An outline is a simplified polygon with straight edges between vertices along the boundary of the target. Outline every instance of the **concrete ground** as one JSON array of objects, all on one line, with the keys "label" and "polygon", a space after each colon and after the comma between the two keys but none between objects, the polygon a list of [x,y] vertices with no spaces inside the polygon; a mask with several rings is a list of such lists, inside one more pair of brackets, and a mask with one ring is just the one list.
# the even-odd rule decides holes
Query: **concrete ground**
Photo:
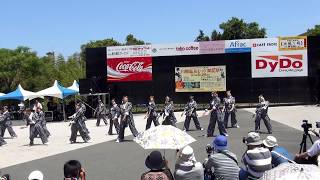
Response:
[{"label": "concrete ground", "polygon": [[[28,173],[36,169],[43,171],[45,175],[45,179],[62,179],[63,175],[62,167],[64,162],[70,159],[77,159],[81,161],[83,165],[87,170],[88,179],[96,180],[107,179],[115,180],[120,179],[139,179],[140,174],[145,171],[144,162],[145,158],[150,151],[144,150],[132,141],[132,136],[126,137],[127,141],[123,143],[119,144],[114,143],[115,136],[106,135],[107,130],[107,126],[95,127],[95,121],[88,121],[88,126],[93,142],[87,144],[81,143],[69,145],[68,141],[70,134],[70,128],[67,123],[63,122],[59,123],[49,123],[48,127],[52,134],[49,146],[41,145],[40,139],[35,140],[38,145],[31,147],[28,146],[28,129],[21,126],[14,127],[19,137],[16,139],[7,139],[8,145],[4,147],[0,147],[0,168],[2,173],[10,173],[14,179],[25,179]],[[289,107],[273,107],[269,109],[270,117],[273,121],[274,136],[278,138],[279,144],[283,145],[293,154],[299,151],[299,144],[301,140],[302,134],[300,126],[302,119],[308,118],[310,121],[315,122],[320,111],[320,108],[309,106],[293,106]],[[254,126],[252,115],[253,109],[240,109],[237,114],[240,126],[240,129],[229,129],[229,143],[231,151],[235,152],[240,159],[246,147],[242,143],[242,139],[249,131],[253,130]],[[205,138],[206,131],[191,131],[188,133],[198,140],[190,145],[194,148],[197,159],[202,162],[206,156],[205,149],[206,144],[211,143],[212,138]],[[145,121],[142,115],[135,115],[135,122],[139,131],[143,131],[145,125]],[[175,151],[166,151],[166,156],[172,169],[175,161]],[[200,118],[201,125],[206,129],[208,122],[208,117],[204,116]],[[178,112],[176,115],[179,122],[183,121]],[[126,130],[127,135],[130,135],[130,131]],[[182,122],[177,125],[182,128]],[[199,111],[199,115],[204,114]],[[267,135],[262,134],[263,138]],[[265,125],[262,125],[263,130]],[[79,138],[80,143],[82,138]],[[217,134],[217,128],[215,133]]]}]

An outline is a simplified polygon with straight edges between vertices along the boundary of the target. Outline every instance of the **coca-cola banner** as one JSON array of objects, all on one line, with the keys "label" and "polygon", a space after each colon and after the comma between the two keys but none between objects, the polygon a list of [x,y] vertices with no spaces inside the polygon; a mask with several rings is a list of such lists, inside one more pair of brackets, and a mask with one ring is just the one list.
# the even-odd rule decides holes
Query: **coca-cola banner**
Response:
[{"label": "coca-cola banner", "polygon": [[113,46],[107,47],[107,59],[115,58],[134,57],[147,57],[151,56],[151,45],[133,45],[131,46]]},{"label": "coca-cola banner", "polygon": [[308,63],[307,50],[292,50],[290,51],[285,51],[263,52],[252,52],[252,78],[257,78],[278,77],[291,77],[308,76]]},{"label": "coca-cola banner", "polygon": [[130,58],[115,58],[107,59],[107,81],[111,82],[132,81],[151,81],[152,79],[152,57],[132,57]]}]

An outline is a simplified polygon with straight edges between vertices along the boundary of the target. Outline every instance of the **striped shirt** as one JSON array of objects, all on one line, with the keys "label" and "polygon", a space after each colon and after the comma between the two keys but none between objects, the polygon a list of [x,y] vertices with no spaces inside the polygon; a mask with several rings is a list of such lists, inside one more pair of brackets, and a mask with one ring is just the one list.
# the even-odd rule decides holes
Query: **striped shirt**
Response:
[{"label": "striped shirt", "polygon": [[252,176],[258,178],[262,177],[263,173],[266,171],[271,169],[272,167],[271,162],[272,160],[270,151],[266,148],[259,147],[251,150],[247,150],[243,157],[243,162],[245,166],[248,173]]},{"label": "striped shirt", "polygon": [[212,172],[214,172],[215,178],[215,179],[232,180],[238,180],[239,176],[239,168],[237,163],[232,159],[226,155],[224,154],[227,154],[234,158],[236,161],[237,159],[236,155],[231,152],[227,150],[224,150],[223,153],[216,153],[212,154],[208,160],[204,163],[206,169],[212,169]]}]

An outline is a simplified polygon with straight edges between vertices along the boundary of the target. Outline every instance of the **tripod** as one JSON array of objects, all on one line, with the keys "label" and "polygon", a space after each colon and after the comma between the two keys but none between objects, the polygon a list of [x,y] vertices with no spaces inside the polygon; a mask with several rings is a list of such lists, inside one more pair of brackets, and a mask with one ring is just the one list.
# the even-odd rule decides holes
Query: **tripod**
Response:
[{"label": "tripod", "polygon": [[300,144],[300,149],[299,154],[303,153],[301,152],[306,152],[307,146],[307,139],[309,136],[309,139],[313,145],[313,141],[310,134],[309,135],[309,130],[306,128],[304,128],[304,132],[301,143]]}]

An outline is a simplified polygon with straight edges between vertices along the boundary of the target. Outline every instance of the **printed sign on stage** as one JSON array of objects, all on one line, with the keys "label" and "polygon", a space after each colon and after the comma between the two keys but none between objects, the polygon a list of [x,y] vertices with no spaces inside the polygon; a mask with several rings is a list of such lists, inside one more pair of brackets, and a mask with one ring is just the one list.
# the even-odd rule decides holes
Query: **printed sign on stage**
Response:
[{"label": "printed sign on stage", "polygon": [[136,57],[150,57],[151,55],[151,45],[133,45],[131,46],[113,46],[107,47],[107,59],[117,58]]},{"label": "printed sign on stage", "polygon": [[107,81],[110,82],[115,82],[136,81],[151,81],[152,79],[152,57],[133,57],[129,58],[119,58],[107,59]]},{"label": "printed sign on stage", "polygon": [[303,50],[307,49],[307,36],[297,36],[295,37],[280,37],[279,40],[279,49],[280,51],[297,50]]},{"label": "printed sign on stage", "polygon": [[220,54],[225,53],[225,41],[201,41],[203,42],[199,42],[200,54]]},{"label": "printed sign on stage", "polygon": [[297,50],[295,51],[286,51],[264,52],[252,52],[251,58],[252,72],[252,78],[256,78],[277,77],[291,77],[308,76],[308,63],[307,50]]},{"label": "printed sign on stage", "polygon": [[260,38],[258,39],[252,39],[250,40],[251,44],[251,50],[252,52],[257,51],[267,51],[269,52],[278,51],[278,38]]},{"label": "printed sign on stage", "polygon": [[171,56],[190,55],[195,55],[199,54],[199,42],[191,42],[189,43],[181,43],[163,44],[153,44],[152,47],[152,56]]},{"label": "printed sign on stage", "polygon": [[226,40],[225,43],[225,53],[242,53],[249,52],[251,51],[250,40],[248,39],[243,39],[241,40]]},{"label": "printed sign on stage", "polygon": [[175,91],[178,92],[210,92],[215,90],[216,91],[226,91],[226,67],[224,66],[197,66],[195,67],[176,67],[175,70],[175,87],[176,85]]}]

